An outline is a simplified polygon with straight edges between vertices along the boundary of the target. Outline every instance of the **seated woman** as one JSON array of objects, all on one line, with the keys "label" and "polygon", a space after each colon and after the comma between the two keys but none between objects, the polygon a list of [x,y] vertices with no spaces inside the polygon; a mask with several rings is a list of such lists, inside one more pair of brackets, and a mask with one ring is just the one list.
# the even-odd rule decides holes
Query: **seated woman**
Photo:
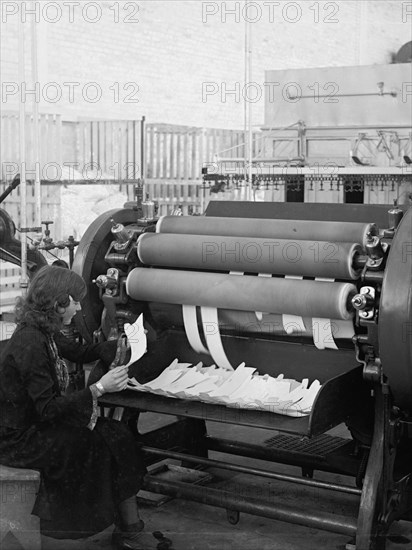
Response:
[{"label": "seated woman", "polygon": [[97,416],[97,398],[106,392],[115,392],[126,388],[128,375],[127,368],[119,367],[110,370],[96,383],[85,389],[67,394],[68,372],[63,357],[76,362],[90,362],[101,358],[108,366],[115,356],[117,341],[86,345],[71,342],[60,332],[64,325],[69,324],[80,307],[79,302],[86,295],[86,285],[82,278],[72,271],[60,267],[44,266],[32,278],[26,298],[20,300],[16,307],[17,327],[2,355],[0,363],[0,463],[13,467],[40,469],[42,482],[33,513],[41,517],[41,529],[43,533],[56,538],[78,538],[90,536],[115,523],[112,541],[117,548],[135,550],[156,548],[156,539],[143,531],[144,524],[139,516],[136,499],[146,469],[134,438],[128,427],[120,422]]}]

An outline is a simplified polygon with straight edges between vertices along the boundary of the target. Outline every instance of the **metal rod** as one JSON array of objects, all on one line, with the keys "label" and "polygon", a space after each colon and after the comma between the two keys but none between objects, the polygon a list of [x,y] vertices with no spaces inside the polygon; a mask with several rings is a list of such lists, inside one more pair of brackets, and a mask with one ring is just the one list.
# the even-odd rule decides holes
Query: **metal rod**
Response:
[{"label": "metal rod", "polygon": [[[252,163],[267,162],[304,162],[305,159],[302,157],[281,157],[277,158],[252,158],[249,167]],[[217,157],[217,162],[222,163],[232,163],[236,162],[240,163],[244,163],[244,158],[240,157],[226,158],[221,158]]]},{"label": "metal rod", "polygon": [[[247,182],[246,187],[246,200],[250,200],[252,188],[251,181],[251,153],[250,155],[251,147],[251,103],[248,99],[246,91],[244,94],[244,144],[245,142],[243,164],[245,181]],[[251,26],[248,20],[245,18],[245,49],[244,70],[245,72],[244,77],[245,81],[244,86],[244,90],[247,90],[251,79],[251,53],[250,49],[251,33]],[[247,1],[245,1],[245,8]]]},{"label": "metal rod", "polygon": [[[244,137],[243,141],[244,151],[243,162],[245,171],[246,167],[246,153],[248,138],[248,117],[247,102],[244,94],[243,102],[244,130]],[[248,82],[248,24],[245,19],[244,34],[245,32],[244,39],[244,88],[245,90]]]},{"label": "metal rod", "polygon": [[171,481],[157,480],[150,476],[146,476],[142,487],[146,490],[179,498],[186,498],[200,503],[207,504],[226,509],[252,514],[286,522],[353,536],[356,532],[356,519],[318,511],[314,513],[307,509],[301,511],[288,507],[284,504],[277,506],[252,497],[246,499],[229,492]]},{"label": "metal rod", "polygon": [[[374,129],[393,129],[394,127],[397,129],[401,128],[406,129],[410,129],[410,124],[399,124],[393,125],[366,125],[358,126],[352,125],[344,126],[316,126],[318,127],[310,126],[306,126],[306,130],[312,130],[321,131],[329,129],[330,130],[346,130],[351,129],[355,130]],[[290,129],[290,127],[279,127],[265,126],[261,126],[261,131],[282,131]],[[309,136],[312,138],[317,136]]]},{"label": "metal rod", "polygon": [[[26,155],[25,108],[25,104],[20,96],[19,107],[19,141],[20,171],[20,228],[26,228],[27,224],[27,214],[26,197],[27,193],[26,178]],[[24,24],[21,16],[18,25],[18,73],[20,85],[21,87],[25,81],[25,45]],[[27,266],[27,233],[21,232],[21,268],[20,287],[24,289],[28,287]]]},{"label": "metal rod", "polygon": [[[332,96],[329,94],[318,94],[304,95],[294,96],[287,93],[288,99],[294,101],[292,100],[309,99],[326,98],[355,97],[378,96],[384,96],[389,95],[393,97],[397,97],[397,91],[393,91],[391,92],[356,93],[338,94]],[[329,102],[332,103],[332,101]]]},{"label": "metal rod", "polygon": [[140,158],[141,166],[141,178],[143,187],[144,189],[145,175],[146,170],[145,155],[145,116],[142,116],[140,129],[141,133],[140,140],[140,154],[141,160]]},{"label": "metal rod", "polygon": [[273,479],[324,489],[361,496],[361,490],[353,487],[325,482],[283,474],[281,474],[257,468],[245,467],[239,465],[226,463],[222,461],[219,461],[176,452],[143,446],[141,450],[147,453],[186,461],[237,472],[242,473],[256,475]]},{"label": "metal rod", "polygon": [[[33,103],[33,158],[35,170],[34,195],[35,195],[35,226],[41,227],[41,190],[40,175],[39,140],[39,114],[37,98],[35,92]],[[32,44],[31,48],[32,58],[32,76],[33,86],[35,90],[38,80],[38,51],[37,28],[38,24],[34,18],[32,18],[31,27]],[[34,12],[36,2],[32,0],[32,8]]]},{"label": "metal rod", "polygon": [[359,254],[355,254],[353,258],[352,265],[355,270],[360,269],[361,269],[366,265],[368,258],[368,256]]},{"label": "metal rod", "polygon": [[[252,113],[252,108],[253,104],[248,97],[247,93],[245,94],[246,98],[248,107],[248,192],[247,196],[248,200],[252,200],[252,194],[253,190],[252,181],[252,168],[253,148]],[[249,37],[248,44],[248,78],[249,76],[248,84],[252,79],[252,31],[253,27],[248,19],[246,23],[248,27],[248,33]]]},{"label": "metal rod", "polygon": [[10,193],[20,185],[20,179],[19,175],[16,175],[11,183],[0,196],[0,204],[5,200]]}]

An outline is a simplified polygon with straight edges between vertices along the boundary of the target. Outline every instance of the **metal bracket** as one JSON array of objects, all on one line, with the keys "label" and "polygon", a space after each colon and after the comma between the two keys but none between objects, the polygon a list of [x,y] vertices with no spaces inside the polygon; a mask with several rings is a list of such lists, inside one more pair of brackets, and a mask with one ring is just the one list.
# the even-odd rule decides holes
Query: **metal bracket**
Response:
[{"label": "metal bracket", "polygon": [[[375,148],[376,152],[384,151],[386,154],[389,160],[395,160],[394,154],[392,153],[391,146],[392,143],[399,145],[400,139],[396,131],[376,130],[379,139],[376,144],[376,138],[368,137],[366,133],[360,132],[353,145],[350,155],[351,158],[354,163],[360,165],[372,165],[371,158],[361,158],[358,154],[358,150],[361,143],[364,142],[367,144],[369,151],[373,154],[371,147]],[[408,161],[404,158],[405,162]]]},{"label": "metal bracket", "polygon": [[[376,148],[379,152],[381,146],[383,150],[387,155],[390,160],[394,160],[394,157],[388,144],[386,140],[386,134],[389,133],[382,130],[377,130],[378,135],[380,139]],[[395,143],[399,143],[399,138],[396,132],[392,133],[391,131],[390,134],[390,142],[394,141]],[[394,139],[392,138],[393,134],[395,134],[395,135]]]},{"label": "metal bracket", "polygon": [[377,358],[368,362],[364,365],[363,372],[363,378],[367,381],[374,383],[381,383],[382,377],[382,368],[381,361]]},{"label": "metal bracket", "polygon": [[402,156],[405,163],[409,165],[412,164],[412,131],[409,135],[409,139],[405,147],[402,151],[401,156]]},{"label": "metal bracket", "polygon": [[370,286],[365,286],[360,289],[360,293],[356,295],[352,298],[352,304],[356,310],[358,310],[359,317],[365,320],[369,320],[373,319],[375,312],[375,289]]},{"label": "metal bracket", "polygon": [[350,156],[352,160],[355,164],[364,166],[367,165],[371,165],[371,163],[363,158],[360,158],[358,154],[358,149],[360,144],[364,141],[366,141],[367,134],[362,132],[358,134],[358,136],[350,152]]}]

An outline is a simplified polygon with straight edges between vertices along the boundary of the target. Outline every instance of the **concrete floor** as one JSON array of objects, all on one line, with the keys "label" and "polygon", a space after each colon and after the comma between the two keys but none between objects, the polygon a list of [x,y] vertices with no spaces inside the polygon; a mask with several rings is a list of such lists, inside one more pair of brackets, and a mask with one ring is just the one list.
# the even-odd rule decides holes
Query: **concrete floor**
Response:
[{"label": "concrete floor", "polygon": [[[173,541],[175,550],[345,550],[346,543],[350,542],[350,537],[241,513],[239,524],[233,525],[227,521],[225,509],[175,499],[159,506],[140,505],[141,515],[146,523],[147,531],[160,530]],[[298,507],[304,510],[324,510],[332,513],[356,515],[358,498],[348,495],[294,485],[220,470],[210,469],[213,478],[207,485],[211,487],[224,487],[243,496],[264,498],[270,501],[280,501],[291,507]],[[111,550],[110,538],[112,527],[97,535],[82,541],[57,541],[43,536],[42,540],[43,550]],[[392,525],[388,538],[386,550],[412,550],[412,523],[399,522]],[[252,444],[274,434],[265,430],[252,430],[236,426],[230,426],[230,439],[245,439]],[[231,461],[280,472],[300,475],[300,469],[281,465],[270,465],[266,462],[238,457],[232,457]],[[353,479],[320,472],[315,472],[315,478],[353,485]],[[228,429],[227,425],[209,423],[208,430],[209,434],[223,436],[223,431]],[[333,435],[345,436],[346,430],[343,426],[335,429]],[[223,455],[211,452],[211,458],[222,459]]]}]

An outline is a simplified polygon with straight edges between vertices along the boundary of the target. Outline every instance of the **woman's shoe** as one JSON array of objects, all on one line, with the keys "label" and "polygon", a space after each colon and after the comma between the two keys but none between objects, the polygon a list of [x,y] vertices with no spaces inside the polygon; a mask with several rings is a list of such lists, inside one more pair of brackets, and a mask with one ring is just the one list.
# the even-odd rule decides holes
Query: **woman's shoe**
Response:
[{"label": "woman's shoe", "polygon": [[[112,543],[116,550],[157,550],[159,543],[159,541],[150,534],[144,531],[144,524],[142,520],[139,523],[123,527],[116,526],[112,535]],[[171,543],[169,547],[171,549]]]},{"label": "woman's shoe", "polygon": [[173,544],[172,541],[168,538],[165,537],[162,532],[158,531],[156,531],[152,533],[154,538],[158,540],[157,550],[175,550],[172,548]]}]

